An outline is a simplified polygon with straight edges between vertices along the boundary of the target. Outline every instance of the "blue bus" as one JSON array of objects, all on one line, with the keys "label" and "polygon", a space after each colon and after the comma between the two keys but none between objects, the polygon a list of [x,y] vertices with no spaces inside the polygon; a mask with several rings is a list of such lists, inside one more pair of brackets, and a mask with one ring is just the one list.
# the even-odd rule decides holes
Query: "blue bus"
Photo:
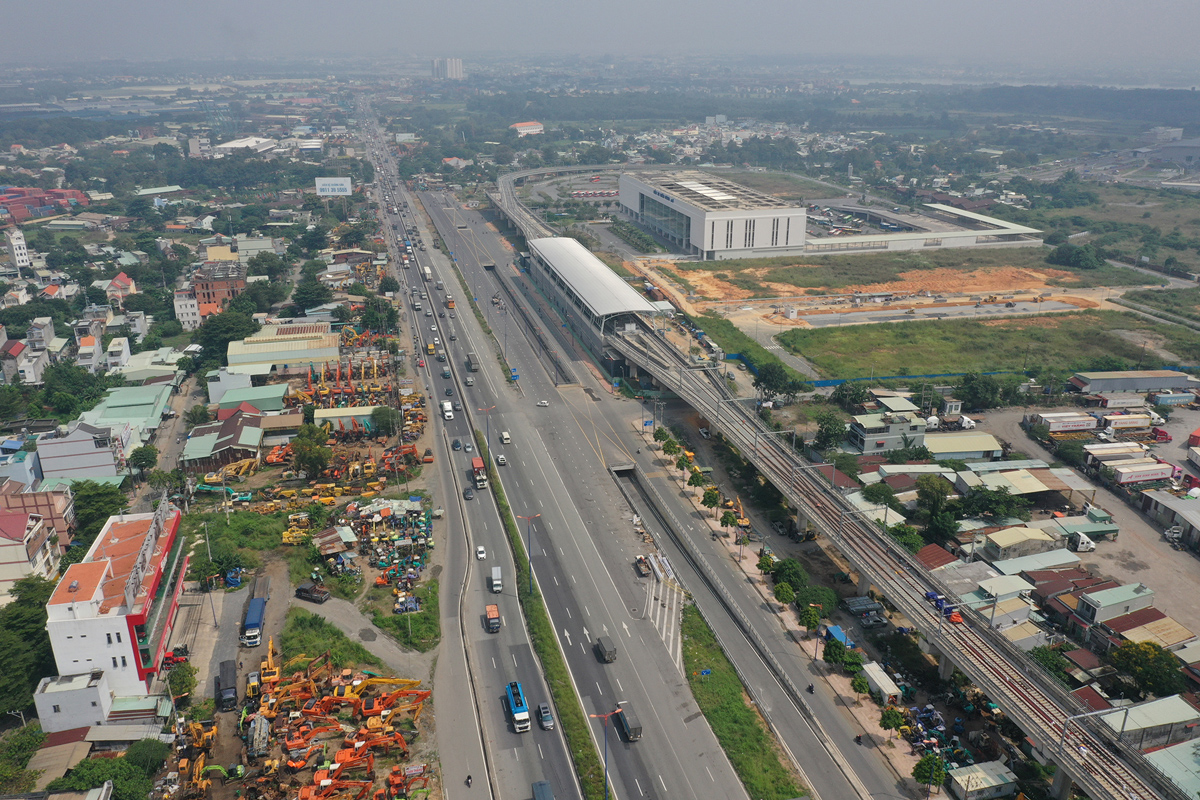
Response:
[{"label": "blue bus", "polygon": [[527,702],[520,683],[515,681],[509,683],[506,690],[508,703],[515,731],[524,732],[531,730],[531,719]]}]

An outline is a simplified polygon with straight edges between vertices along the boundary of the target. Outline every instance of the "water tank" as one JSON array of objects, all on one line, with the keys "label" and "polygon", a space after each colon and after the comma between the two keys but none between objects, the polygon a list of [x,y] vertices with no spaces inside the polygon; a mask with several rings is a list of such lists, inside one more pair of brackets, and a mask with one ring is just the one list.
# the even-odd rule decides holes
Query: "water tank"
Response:
[{"label": "water tank", "polygon": [[931,416],[926,419],[928,429],[929,428],[938,428],[940,424],[940,419],[936,416]]}]

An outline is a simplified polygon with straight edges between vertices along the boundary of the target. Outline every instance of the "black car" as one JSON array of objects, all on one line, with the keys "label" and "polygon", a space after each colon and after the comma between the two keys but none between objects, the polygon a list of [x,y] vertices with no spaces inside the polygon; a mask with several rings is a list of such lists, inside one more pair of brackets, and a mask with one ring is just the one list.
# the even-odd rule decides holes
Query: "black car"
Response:
[{"label": "black car", "polygon": [[462,448],[462,444],[459,439],[455,439],[452,443],[452,449],[455,451],[460,451]]},{"label": "black car", "polygon": [[474,497],[474,490],[469,487],[463,490],[463,494],[464,500],[472,500]]},{"label": "black car", "polygon": [[445,395],[449,397],[453,395],[454,393],[453,388],[448,386],[445,390]]}]

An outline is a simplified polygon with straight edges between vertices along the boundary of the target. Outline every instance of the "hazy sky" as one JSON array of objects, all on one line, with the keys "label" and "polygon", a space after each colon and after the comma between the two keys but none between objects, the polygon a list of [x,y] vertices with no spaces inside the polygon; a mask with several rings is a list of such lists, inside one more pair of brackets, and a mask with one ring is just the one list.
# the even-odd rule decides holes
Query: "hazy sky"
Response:
[{"label": "hazy sky", "polygon": [[106,58],[158,59],[176,57],[442,55],[563,53],[602,54],[754,53],[772,55],[896,56],[978,68],[993,61],[1008,66],[1094,66],[1139,74],[1145,65],[1190,68],[1198,64],[1195,43],[1200,37],[1200,20],[1194,0],[939,0],[853,0],[846,2],[791,0],[523,0],[440,0],[419,3],[408,0],[212,0],[200,3],[173,0],[50,0],[19,2],[4,2],[0,20],[1,61],[26,58],[36,62]]}]

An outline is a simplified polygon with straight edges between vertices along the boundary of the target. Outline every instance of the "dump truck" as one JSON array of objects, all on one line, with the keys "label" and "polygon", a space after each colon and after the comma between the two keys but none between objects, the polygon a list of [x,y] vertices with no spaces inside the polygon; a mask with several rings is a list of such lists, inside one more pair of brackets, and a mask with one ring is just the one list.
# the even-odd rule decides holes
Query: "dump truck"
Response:
[{"label": "dump truck", "polygon": [[306,582],[297,587],[295,594],[297,598],[317,603],[323,603],[330,599],[331,595],[329,591],[318,585],[312,582]]},{"label": "dump truck", "polygon": [[500,614],[498,605],[494,604],[486,605],[486,614],[487,628],[488,632],[493,633],[499,632],[501,625]]},{"label": "dump truck", "polygon": [[482,457],[477,456],[472,458],[471,465],[471,469],[476,489],[483,489],[488,487],[488,479],[486,466]]}]

